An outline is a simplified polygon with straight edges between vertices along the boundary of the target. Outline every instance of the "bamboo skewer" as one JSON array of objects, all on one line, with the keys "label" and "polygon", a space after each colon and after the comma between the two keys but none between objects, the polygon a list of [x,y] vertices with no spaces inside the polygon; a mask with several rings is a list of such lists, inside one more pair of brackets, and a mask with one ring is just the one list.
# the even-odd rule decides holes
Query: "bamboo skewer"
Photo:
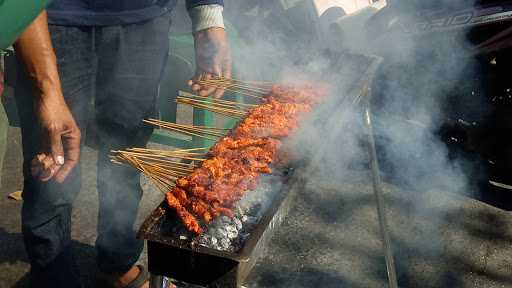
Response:
[{"label": "bamboo skewer", "polygon": [[216,88],[220,88],[225,90],[228,91],[241,94],[245,96],[261,99],[264,99],[263,95],[267,93],[262,92],[246,90],[247,89],[236,89],[236,87],[228,87],[217,85],[216,85],[209,83],[203,83],[203,85],[207,86],[211,86]]},{"label": "bamboo skewer", "polygon": [[165,189],[166,183],[164,180],[154,176],[155,175],[143,167],[144,166],[139,163],[136,158],[124,158],[130,165],[134,167],[138,170],[143,173],[152,180],[162,193],[166,193]]},{"label": "bamboo skewer", "polygon": [[226,104],[234,106],[243,106],[253,108],[258,106],[258,104],[256,104],[242,103],[228,100],[211,98],[207,98],[187,92],[179,90],[181,91],[178,92],[178,96],[190,98],[195,99],[203,100],[207,99],[212,102],[215,103],[215,102],[220,103]]},{"label": "bamboo skewer", "polygon": [[177,98],[177,102],[185,102],[200,106],[217,109],[217,110],[222,111],[230,112],[234,114],[244,115],[246,114],[248,109],[225,105],[214,104],[208,101],[192,99],[185,97],[179,96]]},{"label": "bamboo skewer", "polygon": [[242,109],[238,109],[234,107],[224,107],[216,105],[212,105],[208,103],[203,103],[198,101],[190,100],[192,99],[178,97],[176,102],[183,103],[193,105],[206,108],[213,109],[223,112],[226,112],[232,114],[242,115],[246,114],[246,111],[239,111]]},{"label": "bamboo skewer", "polygon": [[219,77],[210,78],[206,78],[202,77],[197,81],[215,81],[229,83],[235,83],[245,85],[252,85],[258,87],[271,87],[275,84],[273,82],[263,81],[248,81],[231,78]]},{"label": "bamboo skewer", "polygon": [[[158,150],[142,148],[133,148],[120,151],[112,151],[111,161],[114,163],[133,167],[148,177],[156,186],[161,192],[166,193],[174,186],[177,179],[188,175],[197,167],[197,163],[204,161],[205,159],[199,157],[205,157],[208,148],[195,148],[171,151],[165,150]],[[193,161],[192,164],[189,164],[176,161],[175,159],[189,160]]]},{"label": "bamboo skewer", "polygon": [[265,94],[266,94],[270,91],[272,86],[270,84],[258,85],[254,83],[249,82],[245,82],[237,80],[221,78],[214,78],[212,79],[201,79],[197,81],[196,80],[197,84],[226,90],[232,92],[241,94],[245,96],[248,96],[263,99]]},{"label": "bamboo skewer", "polygon": [[240,119],[248,113],[246,112],[242,112],[238,110],[230,109],[223,109],[197,103],[183,99],[178,98],[176,102],[181,104],[185,104],[190,106],[199,108],[213,112],[222,115],[237,119]]},{"label": "bamboo skewer", "polygon": [[[132,148],[121,151],[112,151],[111,161],[117,164],[131,166],[147,176],[163,193],[167,193],[174,186],[177,179],[192,173],[199,163],[206,160],[208,148],[196,148],[171,151],[140,148]],[[210,111],[218,114],[240,119],[247,115],[248,111],[257,106],[257,104],[242,103],[221,99],[204,98],[181,90],[175,102]],[[214,78],[216,79],[200,79],[197,84],[214,87],[260,99],[271,90],[273,84],[269,82],[245,82],[233,79]],[[196,126],[165,122],[155,119],[147,119],[145,123],[158,127],[192,136],[205,138],[216,141],[219,137],[223,137],[231,129],[205,126]],[[192,161],[190,164],[181,162],[183,160]]]},{"label": "bamboo skewer", "polygon": [[199,85],[212,86],[219,88],[236,88],[253,92],[256,92],[265,94],[269,92],[274,83],[268,82],[243,81],[234,79],[218,78],[211,79],[201,79],[197,81]]},{"label": "bamboo skewer", "polygon": [[[147,119],[149,120],[144,120],[144,122],[161,128],[179,132],[183,132],[184,134],[188,134],[192,133],[197,134],[203,134],[207,136],[220,137],[224,137],[226,133],[231,129],[227,128],[220,128],[204,126],[195,126],[187,125],[172,123],[154,119]],[[197,136],[196,134],[192,136]],[[216,138],[212,140],[217,140]]]},{"label": "bamboo skewer", "polygon": [[165,129],[177,132],[191,136],[194,136],[204,138],[210,140],[215,141],[218,140],[212,137],[206,136],[208,135],[203,135],[188,131],[181,129],[169,127],[165,127]]},{"label": "bamboo skewer", "polygon": [[114,153],[128,154],[134,157],[138,157],[142,159],[149,159],[153,161],[160,161],[166,163],[173,163],[177,165],[180,164],[187,165],[187,164],[168,160],[164,157],[170,158],[183,159],[188,160],[199,161],[203,161],[206,159],[202,158],[196,158],[205,155],[198,155],[178,154],[160,155],[156,154],[152,154],[148,155],[144,153],[142,153],[132,152],[128,150],[126,151],[114,151]]},{"label": "bamboo skewer", "polygon": [[197,158],[202,156],[206,156],[206,154],[199,154],[190,156],[186,154],[175,154],[171,152],[167,155],[157,153],[163,153],[158,150],[149,150],[149,148],[147,152],[134,152],[129,150],[119,151],[111,151],[115,154],[111,157],[113,162],[118,163],[128,162],[124,160],[138,159],[139,162],[150,163],[153,165],[159,165],[186,172],[192,171],[196,165],[194,164],[189,164],[175,161],[174,159],[181,159],[194,161],[201,162],[205,160],[205,158]]},{"label": "bamboo skewer", "polygon": [[194,107],[203,109],[219,114],[227,116],[234,118],[240,118],[247,114],[249,110],[259,105],[253,104],[241,103],[227,100],[206,98],[183,91],[179,91],[178,96],[176,100],[177,103],[184,104]]},{"label": "bamboo skewer", "polygon": [[[112,151],[111,161],[117,164],[131,166],[147,176],[163,193],[167,193],[174,186],[176,180],[189,174],[197,167],[198,163],[206,160],[208,148],[196,148],[171,151],[142,148],[133,148],[120,151]],[[248,111],[257,106],[256,104],[240,103],[229,100],[206,98],[181,91],[175,102],[184,104],[234,118],[241,118],[247,115]],[[211,86],[253,97],[260,99],[269,92],[273,84],[261,82],[244,82],[238,80],[217,78],[219,79],[200,79],[197,84]],[[155,119],[147,119],[145,123],[158,127],[192,136],[206,138],[214,141],[226,134],[231,129],[205,126],[196,126],[165,122]],[[192,161],[190,164],[181,162],[183,160]]]},{"label": "bamboo skewer", "polygon": [[[140,148],[130,148],[126,150],[128,151],[147,152],[156,153],[164,155],[180,154],[187,153],[195,153],[196,150],[197,151],[206,151],[202,153],[199,154],[206,154],[206,152],[211,148],[207,147],[202,148],[181,149],[177,150],[160,150],[156,149]],[[193,151],[195,151],[194,152],[190,152]]]},{"label": "bamboo skewer", "polygon": [[201,99],[194,97],[190,97],[178,96],[178,98],[183,99],[194,102],[207,105],[210,105],[214,107],[220,108],[224,108],[237,110],[246,111],[250,110],[250,109],[255,106],[248,106],[238,105],[234,102],[228,103],[206,98]]},{"label": "bamboo skewer", "polygon": [[271,88],[271,86],[266,86],[243,82],[231,80],[205,79],[207,80],[201,80],[197,82],[202,83],[210,84],[221,87],[227,87],[238,88],[254,92],[268,92]]}]

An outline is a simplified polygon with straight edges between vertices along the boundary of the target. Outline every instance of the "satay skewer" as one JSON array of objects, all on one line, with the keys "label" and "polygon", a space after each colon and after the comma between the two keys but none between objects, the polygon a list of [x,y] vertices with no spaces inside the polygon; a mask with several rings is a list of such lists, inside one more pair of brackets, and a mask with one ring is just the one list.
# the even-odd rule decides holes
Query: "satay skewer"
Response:
[{"label": "satay skewer", "polygon": [[126,151],[115,151],[122,154],[130,154],[134,156],[142,158],[151,159],[155,161],[161,161],[167,163],[183,164],[184,166],[188,164],[184,163],[174,162],[168,159],[163,159],[166,158],[170,158],[181,159],[197,161],[203,161],[206,159],[202,158],[192,157],[196,155],[189,156],[187,155],[172,154],[170,155],[159,155],[154,153],[152,154],[136,152],[129,151],[125,150]]},{"label": "satay skewer", "polygon": [[211,100],[207,98],[201,99],[187,97],[179,96],[177,96],[181,99],[183,99],[196,103],[208,105],[218,108],[222,109],[223,108],[235,110],[239,110],[243,112],[245,112],[251,109],[253,107],[246,107],[241,105],[231,104],[222,103],[217,101],[211,101]]},{"label": "satay skewer", "polygon": [[220,103],[227,104],[233,106],[241,106],[253,108],[258,106],[258,104],[253,104],[237,102],[223,99],[208,98],[183,91],[180,90],[178,93],[178,96],[190,98],[195,99],[200,99],[202,100],[207,99],[212,102],[215,103]]},{"label": "satay skewer", "polygon": [[221,111],[224,110],[224,111],[242,115],[247,114],[247,111],[244,109],[240,109],[236,107],[227,107],[221,106],[217,104],[214,104],[208,101],[193,99],[185,97],[179,96],[176,99],[178,103],[181,102],[185,102],[193,104],[205,106],[217,109]]},{"label": "satay skewer", "polygon": [[[157,120],[151,119],[147,119],[149,120],[144,120],[145,123],[162,128],[163,129],[167,129],[176,132],[183,132],[188,135],[192,133],[195,134],[200,134],[205,136],[218,137],[224,137],[228,131],[228,129],[212,127],[202,126],[194,126],[188,125],[178,124]],[[202,137],[205,138],[207,137]]]},{"label": "satay skewer", "polygon": [[210,111],[215,113],[233,118],[241,119],[243,117],[248,113],[241,112],[238,110],[226,109],[222,109],[201,104],[195,103],[182,99],[177,99],[176,103],[185,104],[194,107],[199,108]]},{"label": "satay skewer", "polygon": [[197,81],[199,85],[200,84],[206,85],[210,84],[220,87],[218,88],[229,87],[233,87],[245,89],[249,91],[252,91],[264,93],[268,93],[273,85],[271,84],[264,85],[262,84],[258,84],[247,82],[239,81],[231,79],[205,79]]}]

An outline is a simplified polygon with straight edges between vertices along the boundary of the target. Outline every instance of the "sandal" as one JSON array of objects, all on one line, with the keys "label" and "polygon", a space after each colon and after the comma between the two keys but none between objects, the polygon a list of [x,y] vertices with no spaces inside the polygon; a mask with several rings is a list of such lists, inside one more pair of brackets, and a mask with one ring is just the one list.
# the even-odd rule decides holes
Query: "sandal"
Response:
[{"label": "sandal", "polygon": [[140,264],[136,266],[139,268],[139,272],[138,276],[127,285],[122,288],[138,288],[142,287],[145,283],[149,281],[149,273],[147,269],[144,265],[140,265]]},{"label": "sandal", "polygon": [[[142,287],[145,283],[149,281],[149,273],[147,269],[144,265],[138,264],[137,266],[139,269],[139,273],[135,279],[125,286],[122,288],[138,288]],[[97,280],[97,287],[108,288],[106,287],[110,288],[114,287],[114,284],[117,279],[117,277],[113,277],[112,275],[100,275]]]}]

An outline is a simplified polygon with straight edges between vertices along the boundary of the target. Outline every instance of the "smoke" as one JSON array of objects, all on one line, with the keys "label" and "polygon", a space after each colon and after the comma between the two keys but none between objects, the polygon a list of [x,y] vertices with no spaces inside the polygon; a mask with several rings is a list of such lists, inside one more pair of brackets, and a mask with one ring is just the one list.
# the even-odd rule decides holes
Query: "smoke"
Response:
[{"label": "smoke", "polygon": [[[326,48],[330,50],[382,56],[384,60],[372,88],[372,110],[382,169],[385,176],[403,186],[419,191],[438,189],[454,192],[467,190],[467,180],[463,170],[463,159],[450,159],[447,147],[440,139],[437,133],[445,119],[444,110],[448,96],[468,70],[473,68],[468,58],[458,57],[469,44],[464,37],[466,31],[418,36],[403,30],[401,26],[418,22],[416,5],[397,5],[395,9],[380,13],[385,15],[393,14],[378,26],[373,18],[373,26],[368,27],[368,21],[373,14],[371,9],[361,12],[357,18],[341,18],[327,26],[329,30],[320,32],[301,28],[309,24],[293,22],[299,18],[288,15],[295,7],[285,11],[280,11],[266,1],[252,2],[249,9],[242,9],[244,0],[235,4],[227,3],[225,8],[228,20],[238,23],[251,23],[241,31],[243,39],[235,43],[234,54],[237,75],[242,78],[284,81],[317,80],[332,85],[330,100],[319,107],[314,115],[307,116],[300,130],[288,144],[298,153],[311,159],[310,170],[320,175],[332,175],[338,179],[352,169],[364,167],[367,163],[364,128],[361,124],[362,112],[359,106],[350,106],[339,98],[352,97],[349,85],[360,80],[363,71],[357,71],[357,65],[366,65],[356,57],[332,54],[326,55],[320,52]],[[229,15],[230,8],[237,12]],[[290,30],[289,27],[297,27],[296,31]],[[336,61],[345,63],[331,64]]]},{"label": "smoke", "polygon": [[[402,28],[385,35],[374,47],[380,47],[375,52],[385,57],[385,61],[373,88],[373,109],[376,126],[377,138],[381,140],[380,150],[384,163],[383,169],[385,174],[402,186],[412,190],[426,192],[435,189],[440,191],[455,192],[469,191],[467,176],[464,172],[465,160],[449,154],[446,144],[441,141],[438,132],[450,113],[447,109],[449,97],[458,89],[461,82],[470,80],[462,78],[475,68],[473,61],[468,57],[461,56],[471,46],[465,37],[467,31],[461,30],[450,33],[440,33],[412,35],[403,30],[403,26],[415,23],[415,16],[419,15],[418,6],[409,6],[398,10],[395,19],[403,19]],[[479,105],[478,99],[472,99],[473,103],[464,103],[468,107]],[[442,2],[437,5],[444,8],[449,7]]]},{"label": "smoke", "polygon": [[[325,181],[342,185],[362,179],[353,174],[368,173],[367,131],[362,122],[364,105],[352,105],[352,100],[358,95],[353,88],[363,76],[367,58],[358,55],[377,55],[384,60],[373,82],[370,103],[379,158],[384,180],[400,186],[405,192],[422,193],[437,191],[470,194],[471,188],[467,173],[468,160],[460,155],[453,155],[438,134],[450,113],[446,108],[452,94],[475,68],[475,63],[463,53],[471,46],[465,37],[467,31],[460,29],[449,32],[416,34],[406,30],[421,21],[418,6],[395,3],[394,9],[386,8],[379,17],[370,19],[373,13],[365,10],[357,20],[342,16],[319,33],[306,30],[290,31],[287,27],[302,27],[308,23],[294,24],[292,20],[298,18],[282,16],[292,11],[279,12],[275,9],[266,9],[267,2],[250,1],[251,9],[240,9],[244,1],[237,1],[234,15],[227,15],[227,19],[236,23],[251,23],[241,31],[244,43],[234,48],[236,72],[242,79],[259,79],[273,81],[287,81],[327,83],[330,87],[330,97],[310,115],[305,115],[299,131],[285,143],[290,150],[307,160],[307,166],[300,169],[311,186],[323,187]],[[430,218],[437,227],[442,216],[429,214],[437,212],[425,211],[419,203],[410,202],[407,210]],[[436,240],[441,239],[441,235],[429,235],[429,243],[417,243],[418,247],[429,247],[430,253],[441,253]],[[477,98],[460,106],[477,107],[482,104]],[[440,8],[453,7],[453,1],[446,3],[434,3]],[[279,16],[283,17],[277,23],[270,20]],[[227,2],[225,10],[229,13],[231,2]],[[253,17],[239,11],[248,11]],[[323,53],[326,48],[332,52]]]}]

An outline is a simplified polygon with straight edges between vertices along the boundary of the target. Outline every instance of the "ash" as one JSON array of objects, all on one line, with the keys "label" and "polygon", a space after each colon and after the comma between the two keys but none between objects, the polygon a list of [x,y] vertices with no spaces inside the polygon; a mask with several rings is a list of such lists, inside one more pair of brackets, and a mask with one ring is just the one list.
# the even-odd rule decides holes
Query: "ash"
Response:
[{"label": "ash", "polygon": [[261,178],[257,189],[247,192],[241,200],[237,204],[234,210],[236,215],[232,218],[224,216],[217,218],[209,225],[207,230],[200,236],[195,239],[199,245],[218,250],[234,252],[241,248],[253,229],[257,224],[277,193],[281,190],[283,176],[271,175],[267,175]]}]

